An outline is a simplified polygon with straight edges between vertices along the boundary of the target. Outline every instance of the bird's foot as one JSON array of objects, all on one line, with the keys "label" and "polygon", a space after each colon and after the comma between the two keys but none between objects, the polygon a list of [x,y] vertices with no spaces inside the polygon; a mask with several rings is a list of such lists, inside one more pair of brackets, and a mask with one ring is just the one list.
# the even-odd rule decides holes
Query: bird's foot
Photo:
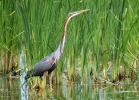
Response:
[{"label": "bird's foot", "polygon": [[50,92],[52,92],[53,88],[52,89],[52,85],[50,85]]}]

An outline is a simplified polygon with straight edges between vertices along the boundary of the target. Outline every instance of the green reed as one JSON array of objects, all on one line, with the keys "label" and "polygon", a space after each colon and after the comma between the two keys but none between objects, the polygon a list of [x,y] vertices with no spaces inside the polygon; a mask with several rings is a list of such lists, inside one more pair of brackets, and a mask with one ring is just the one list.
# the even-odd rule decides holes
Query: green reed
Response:
[{"label": "green reed", "polygon": [[[76,81],[78,74],[81,70],[81,79],[85,80],[89,77],[92,66],[94,77],[94,79],[101,75],[104,78],[108,77],[108,72],[113,73],[110,77],[114,80],[119,73],[120,67],[121,65],[125,69],[128,74],[130,74],[131,70],[135,73],[138,72],[137,68],[139,63],[138,59],[139,59],[138,52],[139,46],[138,21],[138,9],[139,1],[133,2],[131,0],[125,1],[126,0],[114,1],[110,0],[78,1],[73,0],[67,1],[68,0],[57,1],[37,0],[33,1],[27,0],[2,1],[1,2],[2,19],[1,22],[1,34],[2,38],[0,39],[2,47],[1,52],[5,50],[10,51],[15,51],[21,47],[21,45],[25,45],[26,53],[27,55],[28,67],[25,69],[28,70],[33,67],[36,62],[47,55],[56,50],[59,44],[62,34],[63,24],[69,12],[84,9],[91,9],[87,12],[75,17],[69,22],[64,52],[60,60],[54,73],[54,76],[57,83],[61,83],[61,74],[66,71],[69,79]],[[10,9],[4,7],[5,2],[8,2]],[[9,45],[14,46],[13,50],[9,49]],[[3,17],[8,14],[12,14],[12,16]],[[11,30],[12,35],[7,34]],[[111,63],[110,69],[109,69],[108,63]],[[18,42],[19,46],[15,44]],[[6,20],[10,18],[10,21]],[[10,5],[11,1],[13,3]]]},{"label": "green reed", "polygon": [[2,71],[4,73],[8,73],[11,69],[12,66],[16,64],[14,63],[18,63],[17,56],[19,52],[18,47],[20,46],[20,42],[21,42],[19,38],[22,35],[23,31],[18,29],[20,29],[20,26],[17,25],[21,22],[19,22],[16,10],[16,5],[15,7],[16,2],[15,0],[11,1],[5,0],[1,0],[0,3],[0,19],[1,17],[0,24],[0,53],[1,51],[0,56],[0,71]]}]

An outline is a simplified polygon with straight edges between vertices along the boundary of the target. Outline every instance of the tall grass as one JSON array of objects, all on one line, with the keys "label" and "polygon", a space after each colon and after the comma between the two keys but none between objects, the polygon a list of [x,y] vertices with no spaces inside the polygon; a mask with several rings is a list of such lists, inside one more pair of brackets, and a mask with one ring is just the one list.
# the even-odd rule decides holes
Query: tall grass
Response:
[{"label": "tall grass", "polygon": [[0,56],[0,71],[4,72],[5,73],[10,71],[12,66],[13,66],[18,62],[17,57],[18,57],[17,55],[19,51],[18,48],[20,44],[20,40],[19,37],[22,33],[21,29],[20,31],[19,29],[20,29],[18,17],[16,13],[16,5],[15,7],[16,2],[15,0],[11,1],[5,0],[1,0],[0,3],[0,19],[1,17],[0,24],[0,53],[1,51]]},{"label": "tall grass", "polygon": [[[5,1],[2,0],[1,3],[2,18],[2,23],[0,28],[2,28],[1,37],[2,37],[1,42],[2,47],[1,51],[5,51],[5,46],[8,47],[9,43],[4,41],[11,40],[13,47],[16,43],[17,39],[10,36],[17,37],[23,30],[22,36],[18,37],[21,40],[25,42],[26,54],[27,54],[28,66],[26,69],[28,70],[38,61],[42,58],[54,51],[58,47],[61,37],[64,22],[69,12],[88,8],[90,11],[81,15],[77,16],[70,21],[68,27],[67,33],[66,42],[63,55],[59,62],[56,70],[54,75],[58,83],[60,83],[61,77],[59,77],[66,68],[68,77],[72,80],[76,81],[77,70],[81,69],[81,79],[86,80],[90,73],[91,67],[93,68],[94,79],[101,75],[103,78],[107,78],[109,71],[112,75],[111,79],[115,80],[117,75],[119,74],[120,66],[123,66],[129,75],[131,70],[136,73],[139,62],[138,58],[139,48],[139,36],[138,31],[139,27],[138,22],[138,9],[139,1],[133,2],[130,0],[126,1],[126,0],[115,1],[109,0],[97,0],[79,1],[71,0],[53,1],[41,0],[37,1],[23,0],[8,1],[11,10],[7,9],[3,5]],[[4,34],[5,30],[9,30],[9,28],[4,28],[4,20],[7,25],[13,26],[12,31],[13,35]],[[12,14],[12,18],[10,22],[5,19],[10,16],[4,17],[4,14],[8,12],[8,14]],[[108,64],[111,61],[112,65],[108,71]],[[11,9],[15,6],[14,10]],[[14,6],[11,4],[16,4]],[[16,21],[19,23],[14,23]],[[14,24],[8,24],[12,23]]]}]

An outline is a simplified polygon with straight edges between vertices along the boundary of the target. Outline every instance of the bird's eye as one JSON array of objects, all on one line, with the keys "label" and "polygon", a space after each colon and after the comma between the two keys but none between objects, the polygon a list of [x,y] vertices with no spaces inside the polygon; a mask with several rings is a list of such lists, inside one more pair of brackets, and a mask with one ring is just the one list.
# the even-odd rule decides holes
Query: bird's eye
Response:
[{"label": "bird's eye", "polygon": [[70,13],[70,17],[72,14],[73,13]]}]

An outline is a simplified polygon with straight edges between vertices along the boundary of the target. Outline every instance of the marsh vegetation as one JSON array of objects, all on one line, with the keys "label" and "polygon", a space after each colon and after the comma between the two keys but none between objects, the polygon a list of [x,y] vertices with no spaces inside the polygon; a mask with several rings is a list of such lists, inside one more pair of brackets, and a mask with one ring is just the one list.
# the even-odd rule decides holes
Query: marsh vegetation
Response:
[{"label": "marsh vegetation", "polygon": [[[56,69],[53,73],[53,80],[54,84],[62,84],[63,80],[63,72],[66,76],[66,80],[70,83],[75,83],[88,84],[89,80],[93,82],[92,84],[118,84],[123,79],[129,78],[132,80],[131,83],[138,83],[139,63],[139,23],[138,25],[139,17],[139,10],[138,8],[139,4],[139,0],[119,0],[115,1],[111,0],[86,0],[84,1],[74,0],[15,0],[0,0],[0,41],[0,66],[1,80],[6,77],[9,77],[14,70],[19,71],[18,72],[22,70],[26,71],[33,67],[35,63],[41,59],[55,50],[59,44],[62,34],[63,24],[69,12],[85,9],[90,9],[90,11],[71,20],[68,26],[66,41],[64,52],[58,64]],[[35,84],[41,84],[41,79],[33,78],[28,82],[31,86]],[[25,64],[23,69],[20,68],[20,62],[19,58],[23,55],[23,63]]]}]

